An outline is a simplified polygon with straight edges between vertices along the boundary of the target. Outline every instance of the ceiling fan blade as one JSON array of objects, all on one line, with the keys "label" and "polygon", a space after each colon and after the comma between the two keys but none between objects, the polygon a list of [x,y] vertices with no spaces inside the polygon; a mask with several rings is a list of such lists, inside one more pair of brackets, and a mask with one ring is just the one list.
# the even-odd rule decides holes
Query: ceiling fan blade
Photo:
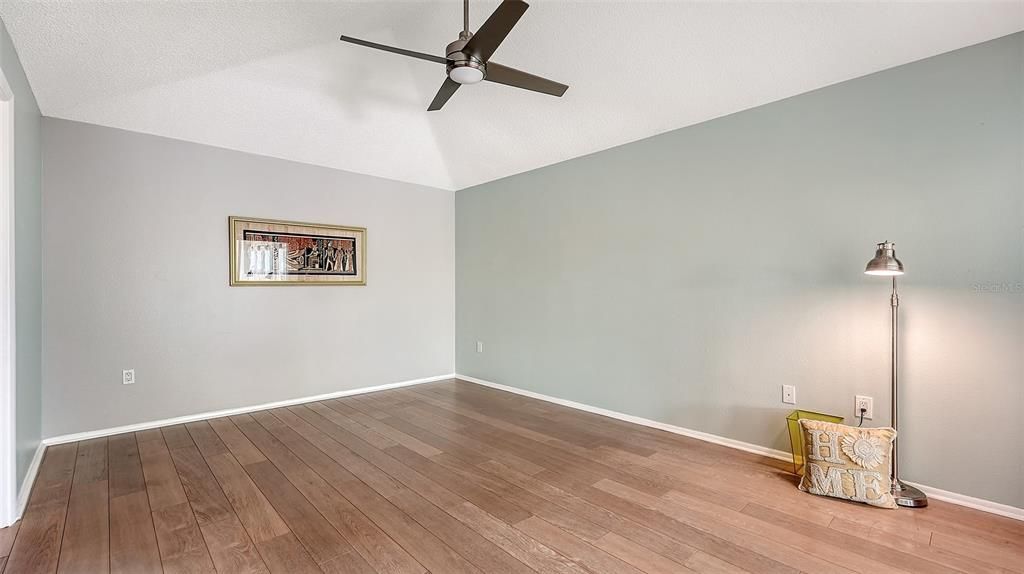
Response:
[{"label": "ceiling fan blade", "polygon": [[432,111],[440,110],[458,89],[462,85],[447,77],[445,81],[441,86],[427,110]]},{"label": "ceiling fan blade", "polygon": [[448,63],[447,58],[384,45],[343,35],[339,38],[342,41],[380,50],[386,51],[398,54],[433,62],[444,64]]},{"label": "ceiling fan blade", "polygon": [[564,94],[569,86],[557,82],[489,61],[486,65],[486,73],[485,80],[493,82],[560,97]]},{"label": "ceiling fan blade", "polygon": [[466,44],[462,51],[471,54],[484,62],[488,60],[525,12],[530,6],[522,0],[504,0]]}]

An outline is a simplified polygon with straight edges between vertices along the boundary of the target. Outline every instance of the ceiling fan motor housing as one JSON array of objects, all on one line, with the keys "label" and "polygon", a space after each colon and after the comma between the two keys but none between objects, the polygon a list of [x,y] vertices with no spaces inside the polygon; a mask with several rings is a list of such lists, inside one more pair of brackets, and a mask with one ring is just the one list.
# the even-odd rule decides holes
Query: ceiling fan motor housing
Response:
[{"label": "ceiling fan motor housing", "polygon": [[454,69],[459,68],[473,68],[480,71],[481,75],[481,81],[486,75],[486,67],[484,62],[472,55],[462,51],[464,47],[472,35],[462,32],[459,39],[449,44],[446,49],[446,56],[449,61],[447,68],[448,75],[451,76]]},{"label": "ceiling fan motor housing", "polygon": [[503,0],[475,34],[469,30],[469,0],[463,0],[463,28],[458,35],[458,39],[447,46],[444,57],[380,44],[343,35],[339,40],[359,45],[445,65],[447,76],[428,107],[428,111],[440,110],[462,85],[475,84],[483,80],[559,97],[564,94],[569,86],[490,61],[491,56],[530,6],[523,0]]}]

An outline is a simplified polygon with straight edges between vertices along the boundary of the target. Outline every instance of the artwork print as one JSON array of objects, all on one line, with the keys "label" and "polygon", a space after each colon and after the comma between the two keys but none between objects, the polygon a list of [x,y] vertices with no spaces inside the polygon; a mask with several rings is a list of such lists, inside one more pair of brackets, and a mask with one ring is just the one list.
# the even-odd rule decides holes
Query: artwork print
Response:
[{"label": "artwork print", "polygon": [[231,285],[280,285],[284,284],[353,285],[365,285],[365,228],[232,217],[229,221],[231,240]]}]

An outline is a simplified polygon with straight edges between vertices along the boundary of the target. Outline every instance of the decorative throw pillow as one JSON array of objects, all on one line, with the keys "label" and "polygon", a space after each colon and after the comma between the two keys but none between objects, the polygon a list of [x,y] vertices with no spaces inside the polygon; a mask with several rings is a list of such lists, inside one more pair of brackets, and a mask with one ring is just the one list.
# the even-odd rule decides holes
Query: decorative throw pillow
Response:
[{"label": "decorative throw pillow", "polygon": [[800,419],[806,464],[804,473],[798,489],[814,494],[856,501],[886,508],[897,508],[891,492],[891,481],[890,472],[893,442],[897,432],[891,428],[877,428],[867,429],[816,420]]}]

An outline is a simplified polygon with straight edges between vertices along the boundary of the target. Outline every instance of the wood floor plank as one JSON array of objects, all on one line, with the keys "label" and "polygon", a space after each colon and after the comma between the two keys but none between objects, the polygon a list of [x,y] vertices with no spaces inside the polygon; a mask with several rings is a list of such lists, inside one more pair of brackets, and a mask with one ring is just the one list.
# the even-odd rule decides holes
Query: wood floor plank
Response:
[{"label": "wood floor plank", "polygon": [[[72,488],[66,520],[65,531],[61,545],[58,573],[109,573],[109,522],[108,485],[106,479],[87,482],[77,482],[78,475],[76,468],[75,482]],[[106,475],[105,454],[105,439],[103,439],[104,447],[102,454],[104,461],[102,473],[97,472],[95,464],[86,463],[86,475],[90,478]]]},{"label": "wood floor plank", "polygon": [[[411,389],[396,389],[392,392],[398,393],[410,399],[399,408],[388,415],[392,416],[396,412],[415,412],[419,415],[425,414],[417,409],[423,402],[422,397]],[[450,431],[457,433],[465,430],[465,426],[452,417],[431,417],[431,421]]]},{"label": "wood floor plank", "polygon": [[[564,572],[578,570],[578,566],[567,560],[556,552],[528,537],[513,528],[507,523],[494,517],[470,502],[464,502],[445,506],[445,510],[453,516],[519,560],[536,569],[536,563],[551,571]],[[328,434],[359,452],[361,456],[367,456],[386,466],[397,461],[350,433],[340,425],[334,423],[311,409],[296,409],[295,412]],[[402,449],[418,457],[400,445],[396,444],[389,448]]]},{"label": "wood floor plank", "polygon": [[[410,423],[404,417],[390,416],[382,419],[380,421],[403,435],[412,437],[436,447],[439,454],[442,452],[452,456],[456,456],[472,465],[479,464],[491,458],[471,447],[448,439],[438,434],[429,432],[420,427]],[[428,456],[421,453],[416,453],[422,456]]]},{"label": "wood floor plank", "polygon": [[413,452],[400,445],[385,449],[385,452],[409,467],[452,491],[456,491],[464,498],[494,516],[512,524],[530,517],[531,513],[478,484],[467,480],[459,474],[446,467]]},{"label": "wood floor plank", "polygon": [[516,467],[521,471],[532,475],[543,471],[544,467],[535,464],[523,458],[475,439],[465,428],[465,426],[457,423],[453,424],[435,414],[419,408],[415,405],[406,405],[401,412],[401,419],[462,446],[473,449],[488,460],[492,460]]},{"label": "wood floor plank", "polygon": [[208,421],[197,421],[185,425],[186,429],[193,441],[205,457],[210,457],[229,452],[226,446],[210,425]]},{"label": "wood floor plank", "polygon": [[200,526],[204,524],[223,521],[236,516],[220,486],[199,450],[190,440],[185,444],[178,436],[176,442],[185,445],[169,451],[186,496],[191,505],[197,521]]},{"label": "wood floor plank", "polygon": [[598,524],[573,514],[561,507],[531,492],[475,466],[468,466],[462,461],[445,453],[429,459],[456,473],[465,480],[475,483],[527,511],[582,539],[592,542],[607,533],[608,529]]},{"label": "wood floor plank", "polygon": [[[808,571],[845,572],[858,571],[883,572],[893,570],[886,565],[858,555],[839,547],[822,546],[818,540],[764,521],[730,508],[722,507],[685,493],[671,491],[664,496],[662,501],[654,502],[655,507],[672,516],[679,518],[691,517],[694,524],[711,524],[710,531],[716,531],[724,525],[736,530],[739,536],[754,534],[770,540],[788,552],[799,552],[814,557],[809,562],[807,558],[800,558],[790,564]],[[814,525],[801,520],[805,524]]]},{"label": "wood floor plank", "polygon": [[79,443],[65,533],[60,544],[60,557],[57,569],[58,573],[89,572],[110,572],[110,532],[108,471],[107,438],[97,438]]},{"label": "wood floor plank", "polygon": [[20,521],[17,521],[9,527],[0,528],[0,558],[5,558],[9,555],[21,523]]},{"label": "wood floor plank", "polygon": [[107,449],[109,440],[105,437],[82,441],[79,443],[73,481],[74,484],[88,484],[99,481],[106,481],[108,474],[108,456]]},{"label": "wood floor plank", "polygon": [[[738,520],[729,521],[724,518],[731,510],[723,507],[706,513],[696,501],[680,497],[676,498],[652,497],[611,481],[604,480],[595,484],[594,487],[647,508],[654,510],[690,526],[757,553],[803,572],[840,573],[848,574],[854,572],[844,565],[853,563],[872,572],[895,574],[899,570],[852,553],[840,552],[829,552],[832,548],[820,548],[809,539],[803,547],[810,552],[798,550],[791,545],[799,535],[769,523],[751,520],[745,523]],[[743,528],[741,524],[748,524],[751,528]]]},{"label": "wood floor plank", "polygon": [[141,432],[136,434],[146,487],[149,498],[151,511],[156,512],[169,507],[187,504],[187,499],[169,452],[158,429],[155,434],[149,432],[143,437]]},{"label": "wood floor plank", "polygon": [[798,520],[788,515],[752,502],[742,512],[779,525],[787,529],[816,538],[823,542],[838,546],[868,558],[888,564],[895,569],[901,569],[906,571],[945,574],[956,572],[955,569],[933,562],[919,558],[905,552],[888,547],[879,545],[829,529],[822,529]]},{"label": "wood floor plank", "polygon": [[693,570],[706,574],[743,574],[748,572],[732,564],[714,556],[701,551],[698,551],[685,562],[685,566]]},{"label": "wood floor plank", "polygon": [[[441,509],[460,503],[463,499],[411,471],[381,453],[377,460],[388,460],[393,464],[388,466],[407,482],[419,487],[429,500],[405,483],[401,482],[381,468],[364,459],[288,409],[278,409],[272,412],[293,431],[293,436],[300,437],[317,451],[324,454],[336,464],[328,465],[314,452],[298,443],[289,442],[289,446],[301,456],[308,457],[307,462],[334,484],[345,484],[347,490],[356,488],[348,486],[347,472],[388,500],[479,568],[489,574],[521,574],[533,571]],[[431,555],[437,550],[418,549],[417,545],[427,540],[423,537],[409,544],[402,538],[397,538],[422,563],[437,572],[437,558]],[[363,443],[368,450],[373,448]]]},{"label": "wood floor plank", "polygon": [[215,569],[204,539],[188,502],[182,502],[153,511],[153,520],[163,568],[165,574],[180,573],[214,573]]},{"label": "wood floor plank", "polygon": [[1009,569],[1016,572],[1024,572],[1024,553],[1021,549],[1020,545],[1012,546],[999,542],[989,541],[982,541],[949,535],[943,532],[938,532],[933,534],[931,545],[939,549],[959,554],[966,557],[970,557],[975,560]]},{"label": "wood floor plank", "polygon": [[207,463],[216,477],[237,516],[253,540],[257,543],[277,538],[291,531],[260,489],[256,485],[245,470],[229,452],[206,458]]},{"label": "wood floor plank", "polygon": [[539,479],[492,461],[478,466],[521,486],[576,514],[604,527],[645,547],[678,564],[685,564],[697,552],[696,548],[669,537],[664,534],[589,501],[579,497],[560,486]]},{"label": "wood floor plank", "polygon": [[146,429],[135,433],[137,442],[141,444],[141,443],[153,440],[159,440],[163,443],[163,435],[160,428],[153,428],[151,429]]},{"label": "wood floor plank", "polygon": [[398,445],[395,441],[377,432],[351,420],[339,411],[331,408],[326,405],[334,403],[338,401],[325,401],[322,403],[312,403],[303,406],[334,423],[368,443],[377,448],[382,449]]},{"label": "wood floor plank", "polygon": [[261,462],[252,463],[244,467],[254,482],[267,497],[282,518],[317,563],[322,566],[328,561],[351,552],[353,548],[344,538],[302,495],[270,461],[265,460]]},{"label": "wood floor plank", "polygon": [[610,532],[594,543],[597,547],[648,574],[656,574],[664,572],[694,572],[681,563],[675,562],[637,543],[614,532]]},{"label": "wood floor plank", "polygon": [[710,554],[749,571],[763,573],[774,572],[792,574],[799,570],[780,563],[754,551],[674,519],[659,512],[606,492],[588,484],[589,476],[582,483],[576,480],[569,474],[546,471],[537,476],[545,480],[549,480],[562,485],[579,496],[597,505],[650,527],[692,547]]},{"label": "wood floor plank", "polygon": [[[469,410],[463,406],[427,398],[425,402],[431,403],[427,408],[440,408],[463,416],[470,426],[468,430],[472,432],[480,439],[516,454],[550,470],[577,470],[601,478],[610,478],[649,494],[659,496],[670,490],[665,486],[625,472],[621,469],[603,464],[571,452],[571,448],[584,448],[577,445],[570,446],[559,438],[510,423],[494,415],[501,414],[491,409],[485,413]],[[548,444],[552,439],[566,444],[564,445]]]},{"label": "wood floor plank", "polygon": [[217,571],[221,573],[256,574],[268,574],[269,570],[244,528],[233,513],[219,521],[200,524],[200,529]]},{"label": "wood floor plank", "polygon": [[[348,499],[341,493],[350,492],[351,488],[342,488],[340,492],[333,487],[254,418],[248,414],[232,419],[247,438],[252,441],[320,513],[370,565],[381,573],[404,572],[420,574],[427,570],[421,565]],[[381,500],[378,509],[385,513],[378,516],[396,516],[388,512],[392,507],[386,500]],[[277,419],[268,414],[260,417],[268,426],[274,426]],[[390,528],[401,527],[396,523],[391,523]],[[416,534],[430,536],[425,530]],[[350,480],[349,487],[356,485]]]},{"label": "wood floor plank", "polygon": [[160,558],[145,481],[135,433],[127,433],[109,437],[107,445],[109,503],[109,549],[110,571],[115,574],[125,574],[160,571]]},{"label": "wood floor plank", "polygon": [[[112,497],[109,502],[110,538],[110,570],[112,574],[135,574],[162,571],[160,556],[147,494],[143,489],[135,492]],[[111,479],[117,476],[118,456],[111,450]],[[131,445],[135,445],[135,440],[132,436]],[[138,462],[136,453],[134,461]]]},{"label": "wood floor plank", "polygon": [[70,443],[47,448],[25,513],[5,567],[5,572],[21,574],[52,573],[57,569],[67,510],[72,484],[78,444]]},{"label": "wood floor plank", "polygon": [[129,433],[110,437],[108,441],[109,495],[111,499],[124,495],[145,491],[146,487],[135,434]]},{"label": "wood floor plank", "polygon": [[[304,407],[292,407],[288,409],[313,426],[347,447],[439,506],[449,511],[461,505],[464,499],[453,496],[451,492],[416,472],[342,428]],[[620,519],[615,515],[582,501],[581,505],[574,508],[581,511],[594,510],[588,517],[607,517],[616,527],[633,532],[647,546],[666,556],[682,561],[690,559],[696,550],[675,540],[634,523]],[[479,533],[471,516],[467,522],[464,514],[462,522]]]},{"label": "wood floor plank", "polygon": [[28,574],[56,572],[66,515],[66,507],[51,505],[37,507],[25,518],[5,567],[7,573],[24,573]]},{"label": "wood floor plank", "polygon": [[[296,430],[306,436],[315,437],[320,433],[343,447],[343,450],[326,445],[321,440],[317,445],[344,466],[354,472],[364,481],[371,481],[374,488],[386,497],[398,490],[404,485],[420,494],[441,508],[462,504],[465,499],[417,472],[411,469],[359,437],[310,409],[303,407],[291,407],[286,410],[295,418],[286,420],[283,412],[278,415]],[[384,473],[378,477],[373,471],[374,466]]]},{"label": "wood floor plank", "polygon": [[[347,415],[355,421],[390,438],[396,442],[417,453],[429,457],[441,453],[442,451],[413,437],[401,432],[360,410],[357,402],[354,409],[348,411]],[[331,408],[338,409],[339,402],[328,402],[322,403]]]},{"label": "wood floor plank", "polygon": [[641,571],[579,538],[536,516],[534,516],[515,524],[516,528],[522,531],[534,539],[558,551],[565,556],[594,572],[614,574],[641,574]]},{"label": "wood floor plank", "polygon": [[290,532],[274,538],[256,543],[261,556],[272,573],[293,574],[322,574],[322,571],[295,536]]},{"label": "wood floor plank", "polygon": [[[586,467],[587,471],[597,475],[604,475],[618,482],[629,481],[629,486],[657,496],[659,488],[663,491],[684,487],[690,490],[699,490],[707,496],[715,497],[715,501],[721,504],[730,505],[737,510],[742,507],[733,496],[720,495],[716,492],[691,483],[686,484],[678,477],[670,473],[664,473],[636,461],[646,461],[645,457],[612,448],[606,445],[601,445],[595,448],[584,448],[563,440],[559,437],[533,432],[529,438],[568,453],[598,466]],[[607,473],[608,468],[615,469],[615,477]],[[616,452],[621,456],[612,456]]]},{"label": "wood floor plank", "polygon": [[[473,456],[465,457],[461,445],[456,452],[446,452],[433,456],[429,460],[442,466],[456,476],[450,477],[464,484],[478,485],[504,500],[516,505],[527,512],[535,514],[580,537],[593,541],[605,534],[607,529],[581,518],[574,516],[548,501],[497,476],[490,475],[472,465],[477,464],[479,450],[472,448]],[[426,440],[444,430],[422,421],[417,425],[408,425],[392,416],[381,420],[405,432],[413,434]],[[401,459],[405,457],[413,461],[422,462],[417,456],[404,454],[401,450],[388,449],[395,458]],[[492,448],[487,451],[498,459],[514,462],[514,455],[503,457],[504,451]],[[491,460],[484,455],[484,462]],[[411,468],[415,465],[407,463]],[[464,486],[460,492],[465,492]]]},{"label": "wood floor plank", "polygon": [[[924,559],[940,563],[960,571],[981,574],[1005,574],[1008,570],[942,548],[931,545],[931,535],[922,541],[899,535],[883,529],[867,527],[837,517],[830,523],[829,528],[843,533],[849,536],[853,536],[911,554]],[[822,548],[820,542],[817,547]]]},{"label": "wood floor plank", "polygon": [[[51,446],[46,449],[35,483],[32,488],[27,509],[52,506],[66,507],[72,484],[78,444],[74,443]],[[24,532],[24,523],[19,536]]]},{"label": "wood floor plank", "polygon": [[167,448],[172,451],[181,448],[186,448],[195,446],[193,441],[184,425],[171,425],[173,426],[161,427],[160,430],[163,436]]},{"label": "wood floor plank", "polygon": [[209,424],[217,434],[220,439],[241,465],[245,466],[249,464],[265,461],[266,457],[244,437],[240,431],[228,418],[210,419]]},{"label": "wood floor plank", "polygon": [[516,558],[539,572],[555,572],[561,574],[585,574],[585,569],[548,546],[513,528],[469,502],[465,502],[448,510],[459,520],[471,525],[480,534],[502,548]]},{"label": "wood floor plank", "polygon": [[[411,490],[403,490],[392,495],[390,499],[429,531],[435,534],[478,569],[487,574],[526,574],[534,571],[528,566],[462,522]],[[424,563],[431,564],[433,560],[423,559]],[[419,554],[426,554],[429,550],[421,550]]]}]

